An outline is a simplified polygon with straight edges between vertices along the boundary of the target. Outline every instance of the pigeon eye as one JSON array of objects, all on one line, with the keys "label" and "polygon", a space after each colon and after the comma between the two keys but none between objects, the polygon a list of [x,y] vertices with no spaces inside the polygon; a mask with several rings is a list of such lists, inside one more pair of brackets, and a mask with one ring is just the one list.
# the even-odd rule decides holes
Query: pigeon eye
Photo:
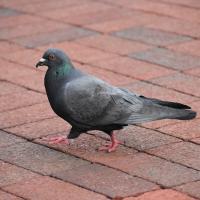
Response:
[{"label": "pigeon eye", "polygon": [[56,55],[50,54],[48,58],[50,59],[48,60],[54,61],[56,59],[55,56]]}]

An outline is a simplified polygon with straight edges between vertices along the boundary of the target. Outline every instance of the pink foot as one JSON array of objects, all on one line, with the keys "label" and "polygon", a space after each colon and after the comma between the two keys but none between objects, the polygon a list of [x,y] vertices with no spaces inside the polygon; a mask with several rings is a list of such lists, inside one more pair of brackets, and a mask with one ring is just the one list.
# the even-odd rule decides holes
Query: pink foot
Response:
[{"label": "pink foot", "polygon": [[67,136],[55,136],[57,137],[45,138],[43,140],[48,142],[50,144],[69,144],[69,142],[67,138],[65,137]]},{"label": "pink foot", "polygon": [[105,144],[105,145],[98,148],[98,151],[106,151],[110,153],[111,152],[115,151],[119,144],[122,144],[122,142],[118,141],[115,137],[114,131],[111,136],[111,144]]}]

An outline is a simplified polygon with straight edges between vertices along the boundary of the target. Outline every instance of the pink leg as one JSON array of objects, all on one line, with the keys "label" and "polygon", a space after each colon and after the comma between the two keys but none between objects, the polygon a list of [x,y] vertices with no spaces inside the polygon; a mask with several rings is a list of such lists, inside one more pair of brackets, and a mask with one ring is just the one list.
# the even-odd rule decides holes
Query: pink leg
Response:
[{"label": "pink leg", "polygon": [[50,144],[69,144],[69,142],[67,138],[65,137],[67,136],[54,136],[56,137],[47,138],[43,138],[43,140],[48,142]]},{"label": "pink leg", "polygon": [[102,151],[108,151],[109,153],[113,151],[115,151],[119,144],[123,144],[121,142],[117,140],[115,135],[114,130],[111,135],[111,144],[106,144],[103,146],[98,148],[100,149],[97,150]]}]

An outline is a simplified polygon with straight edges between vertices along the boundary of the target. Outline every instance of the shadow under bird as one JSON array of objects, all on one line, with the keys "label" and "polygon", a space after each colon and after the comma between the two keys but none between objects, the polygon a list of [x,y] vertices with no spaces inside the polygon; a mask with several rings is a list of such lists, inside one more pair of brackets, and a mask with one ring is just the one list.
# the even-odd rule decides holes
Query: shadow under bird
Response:
[{"label": "shadow under bird", "polygon": [[191,110],[189,106],[179,103],[164,101],[156,99],[144,97],[144,96],[133,93],[123,88],[113,86],[91,75],[82,72],[74,67],[69,58],[64,52],[58,49],[51,48],[46,51],[43,56],[36,65],[36,67],[45,65],[49,68],[46,73],[44,81],[47,95],[52,108],[57,115],[70,123],[72,127],[67,137],[62,137],[64,136],[50,138],[49,142],[54,144],[59,143],[69,144],[68,139],[72,139],[76,138],[81,134],[91,130],[99,130],[104,132],[109,135],[111,139],[111,143],[99,148],[99,150],[105,150],[109,152],[113,152],[120,143],[116,138],[115,132],[126,126],[162,119],[170,119],[189,120],[195,118],[196,112]]}]

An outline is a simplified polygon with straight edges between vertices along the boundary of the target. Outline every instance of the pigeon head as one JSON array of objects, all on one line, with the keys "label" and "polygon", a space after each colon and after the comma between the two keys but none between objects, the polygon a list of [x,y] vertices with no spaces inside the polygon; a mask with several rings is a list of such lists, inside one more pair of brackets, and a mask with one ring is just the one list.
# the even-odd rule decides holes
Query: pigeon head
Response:
[{"label": "pigeon head", "polygon": [[52,48],[48,49],[43,55],[43,56],[36,65],[36,67],[43,66],[45,65],[46,66],[49,68],[56,68],[61,67],[67,65],[71,65],[71,62],[68,56],[62,51],[58,49]]}]

